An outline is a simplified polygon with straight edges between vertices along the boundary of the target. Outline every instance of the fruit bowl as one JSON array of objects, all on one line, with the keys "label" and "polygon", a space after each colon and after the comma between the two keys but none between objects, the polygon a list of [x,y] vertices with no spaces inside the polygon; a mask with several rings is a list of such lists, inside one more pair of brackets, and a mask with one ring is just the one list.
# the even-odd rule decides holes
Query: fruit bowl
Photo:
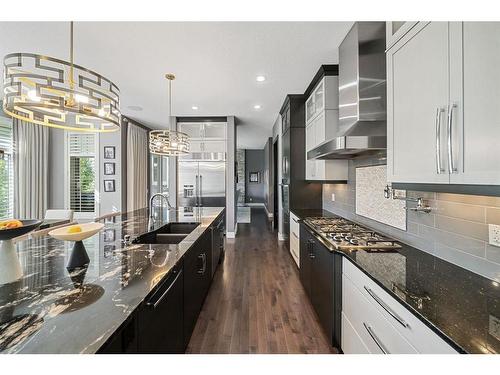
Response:
[{"label": "fruit bowl", "polygon": [[14,228],[8,229],[4,229],[0,230],[0,241],[10,240],[11,239],[23,235],[32,231],[42,224],[42,221],[38,220],[19,220],[22,224],[22,226]]},{"label": "fruit bowl", "polygon": [[[85,239],[90,237],[100,231],[105,225],[101,223],[95,223],[91,222],[93,223],[88,223],[73,225],[55,229],[49,232],[49,236],[60,240],[69,241],[75,241],[73,242],[81,241]],[[81,227],[81,231],[77,232],[69,232],[77,227]]]},{"label": "fruit bowl", "polygon": [[84,245],[82,241],[85,239],[90,237],[100,231],[105,225],[101,223],[87,223],[83,224],[80,224],[68,226],[52,230],[47,234],[54,238],[65,241],[75,241],[66,269],[71,270],[84,267],[90,263],[90,258],[89,258]]}]

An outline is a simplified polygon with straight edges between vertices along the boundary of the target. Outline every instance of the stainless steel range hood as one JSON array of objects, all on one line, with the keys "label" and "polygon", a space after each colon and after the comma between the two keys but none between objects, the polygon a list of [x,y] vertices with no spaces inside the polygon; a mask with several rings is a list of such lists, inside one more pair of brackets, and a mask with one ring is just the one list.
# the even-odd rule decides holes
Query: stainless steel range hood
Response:
[{"label": "stainless steel range hood", "polygon": [[386,89],[385,22],[356,22],[339,47],[339,122],[337,136],[330,140],[326,141],[307,153],[307,159],[347,159],[362,154],[378,152],[386,149]]}]

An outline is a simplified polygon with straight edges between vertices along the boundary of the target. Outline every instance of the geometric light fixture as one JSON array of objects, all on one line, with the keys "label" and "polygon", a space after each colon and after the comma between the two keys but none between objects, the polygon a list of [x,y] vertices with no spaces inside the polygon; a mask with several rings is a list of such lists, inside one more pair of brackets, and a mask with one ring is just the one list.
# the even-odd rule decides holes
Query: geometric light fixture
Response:
[{"label": "geometric light fixture", "polygon": [[4,112],[17,119],[41,125],[70,130],[94,132],[110,132],[119,130],[121,122],[121,115],[119,105],[119,89],[111,80],[93,71],[75,64],[73,60],[73,21],[70,25],[70,62],[55,58],[29,53],[14,53],[4,56],[4,83],[3,108]]},{"label": "geometric light fixture", "polygon": [[169,111],[168,116],[168,129],[164,130],[154,130],[149,132],[149,148],[151,153],[156,155],[177,156],[189,153],[190,146],[189,141],[189,137],[187,134],[171,129],[170,118],[171,120],[172,94],[172,82],[175,78],[175,75],[167,73],[165,77],[168,81],[169,100],[168,107]]}]

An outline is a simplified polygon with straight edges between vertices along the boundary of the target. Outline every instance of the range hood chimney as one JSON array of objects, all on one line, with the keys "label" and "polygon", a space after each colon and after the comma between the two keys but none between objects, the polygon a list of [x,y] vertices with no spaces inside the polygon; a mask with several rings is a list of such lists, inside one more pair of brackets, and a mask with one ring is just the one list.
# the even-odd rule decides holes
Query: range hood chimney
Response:
[{"label": "range hood chimney", "polygon": [[337,136],[332,139],[326,141],[307,153],[307,158],[311,160],[318,159],[348,159],[358,155],[378,152],[386,149],[387,140],[386,127],[386,58],[385,54],[386,40],[385,22],[356,22],[348,33],[339,48],[339,125]]}]

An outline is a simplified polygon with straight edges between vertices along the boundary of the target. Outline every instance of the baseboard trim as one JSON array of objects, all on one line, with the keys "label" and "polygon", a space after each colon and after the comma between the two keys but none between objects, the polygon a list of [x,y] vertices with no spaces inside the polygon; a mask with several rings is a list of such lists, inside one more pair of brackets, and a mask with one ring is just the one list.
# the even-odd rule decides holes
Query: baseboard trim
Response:
[{"label": "baseboard trim", "polygon": [[235,228],[234,232],[227,231],[226,234],[226,238],[230,238],[232,239],[236,238],[237,231],[238,225],[238,223],[235,224]]},{"label": "baseboard trim", "polygon": [[273,213],[269,212],[265,203],[246,203],[246,206],[253,207],[263,207],[265,209],[267,217],[270,219],[273,219],[274,216]]}]

